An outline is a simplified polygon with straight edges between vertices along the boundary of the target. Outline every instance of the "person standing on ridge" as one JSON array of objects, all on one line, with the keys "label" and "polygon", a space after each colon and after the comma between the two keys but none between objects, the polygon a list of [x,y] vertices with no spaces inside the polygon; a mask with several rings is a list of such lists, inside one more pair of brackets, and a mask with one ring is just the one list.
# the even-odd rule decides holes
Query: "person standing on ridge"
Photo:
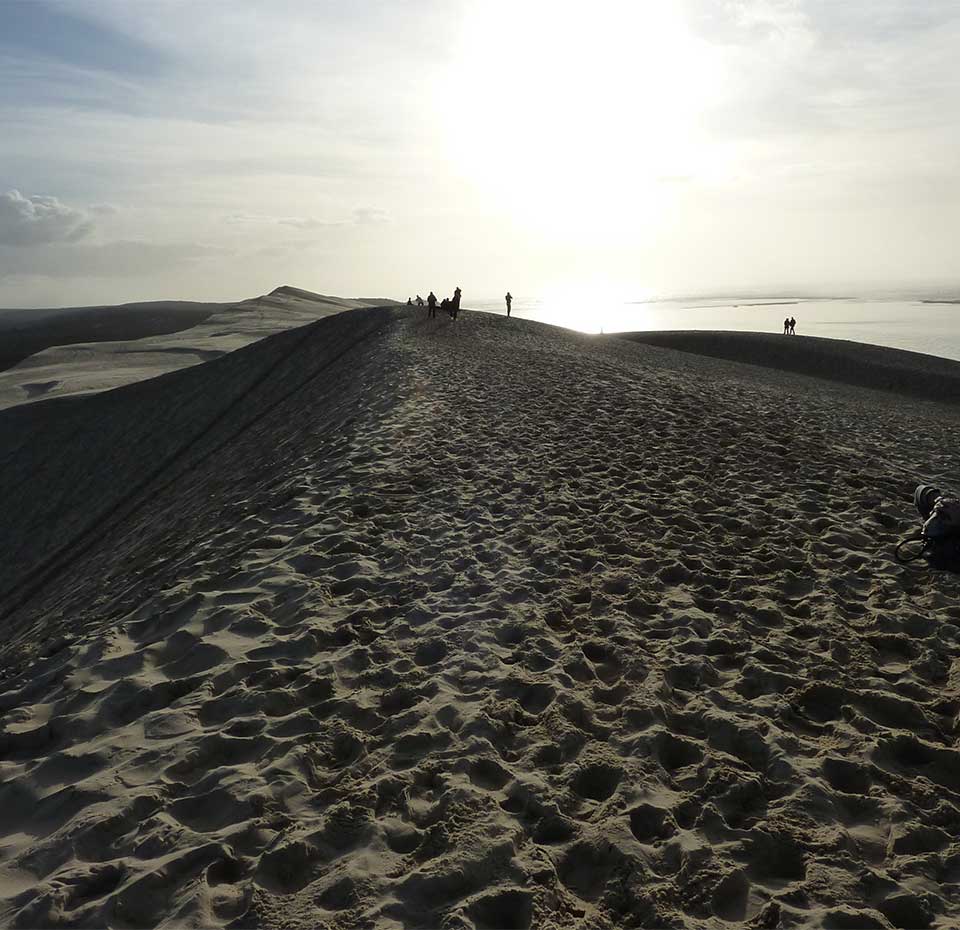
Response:
[{"label": "person standing on ridge", "polygon": [[795,328],[796,322],[795,318],[791,316],[789,323],[789,331],[791,335],[795,335]]},{"label": "person standing on ridge", "polygon": [[457,287],[454,292],[454,295],[450,303],[451,313],[452,318],[456,320],[459,314],[461,297],[461,288]]},{"label": "person standing on ridge", "polygon": [[428,296],[427,300],[428,306],[428,318],[436,318],[436,311],[437,299],[434,293],[431,291]]},{"label": "person standing on ridge", "polygon": [[785,318],[783,326],[783,334],[789,334],[790,322],[789,318]]},{"label": "person standing on ridge", "polygon": [[506,309],[507,313],[506,314],[509,319],[511,312],[512,300],[512,296],[509,291],[505,294]]}]

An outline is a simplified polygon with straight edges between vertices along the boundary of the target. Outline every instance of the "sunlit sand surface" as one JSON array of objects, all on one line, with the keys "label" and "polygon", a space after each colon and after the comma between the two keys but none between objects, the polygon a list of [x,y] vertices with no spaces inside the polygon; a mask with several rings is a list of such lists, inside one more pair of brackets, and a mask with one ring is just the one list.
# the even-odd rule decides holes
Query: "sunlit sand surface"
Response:
[{"label": "sunlit sand surface", "polygon": [[960,619],[957,578],[894,563],[892,547],[916,523],[909,499],[917,479],[956,480],[956,408],[782,371],[466,311],[456,323],[400,307],[339,313],[178,372],[62,404],[22,404],[1,414],[0,495],[14,502],[0,528],[0,712],[0,922],[5,926],[446,928],[537,927],[955,927],[960,919],[960,751],[957,747]]}]

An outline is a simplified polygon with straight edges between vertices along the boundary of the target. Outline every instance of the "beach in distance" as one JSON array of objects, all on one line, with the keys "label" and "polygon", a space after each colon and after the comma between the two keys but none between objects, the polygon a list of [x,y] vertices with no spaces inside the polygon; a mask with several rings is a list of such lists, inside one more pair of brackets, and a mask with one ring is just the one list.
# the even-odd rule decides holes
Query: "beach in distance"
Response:
[{"label": "beach in distance", "polygon": [[[539,321],[518,296],[512,315],[464,309],[457,319],[389,300],[334,298],[284,286],[251,301],[173,309],[147,333],[114,319],[109,342],[92,325],[55,333],[36,318],[31,353],[0,373],[0,499],[15,502],[0,523],[0,919],[2,927],[499,928],[955,928],[960,917],[960,575],[893,558],[897,544],[920,526],[912,495],[920,482],[957,492],[960,360],[813,334],[814,312],[802,303],[753,309],[781,322],[753,333],[730,331],[718,309],[701,332],[584,333]],[[797,336],[780,333],[787,312],[797,318]]]}]

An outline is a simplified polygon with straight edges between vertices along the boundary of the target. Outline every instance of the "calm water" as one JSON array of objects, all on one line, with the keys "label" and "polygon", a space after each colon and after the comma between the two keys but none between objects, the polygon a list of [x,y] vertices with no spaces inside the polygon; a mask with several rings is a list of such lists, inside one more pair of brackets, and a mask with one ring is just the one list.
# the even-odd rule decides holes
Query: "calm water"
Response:
[{"label": "calm water", "polygon": [[[782,333],[784,317],[795,316],[797,334],[848,340],[903,349],[960,360],[960,304],[926,303],[918,300],[808,299],[723,298],[719,299],[669,300],[644,303],[601,303],[588,307],[579,302],[513,300],[513,313],[518,316],[588,332],[614,332],[656,330],[726,330]],[[465,307],[505,313],[503,301],[465,301]]]}]

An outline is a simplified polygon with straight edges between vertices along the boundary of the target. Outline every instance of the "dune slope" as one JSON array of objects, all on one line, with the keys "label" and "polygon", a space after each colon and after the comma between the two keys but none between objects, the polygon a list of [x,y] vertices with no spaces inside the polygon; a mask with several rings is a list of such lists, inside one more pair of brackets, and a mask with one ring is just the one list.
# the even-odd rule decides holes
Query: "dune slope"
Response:
[{"label": "dune slope", "polygon": [[778,334],[717,331],[664,331],[620,334],[619,338],[661,347],[809,375],[873,389],[891,391],[903,395],[952,404],[960,404],[960,362],[914,352],[841,340],[802,336],[785,337]]},{"label": "dune slope", "polygon": [[221,308],[222,304],[173,301],[158,301],[109,306],[96,306],[72,308],[20,310],[0,310],[0,371],[10,368],[32,355],[51,347],[80,342],[131,340],[183,330],[199,323]]},{"label": "dune slope", "polygon": [[400,309],[368,309],[332,317],[183,372],[70,403],[0,413],[0,429],[17,420],[20,447],[0,463],[0,492],[23,503],[3,545],[20,540],[0,596],[0,923],[13,926],[556,927],[576,926],[941,927],[960,920],[960,609],[956,577],[895,565],[890,550],[913,521],[908,500],[916,477],[940,478],[956,467],[950,415],[855,389],[803,391],[804,379],[479,313],[432,321]]},{"label": "dune slope", "polygon": [[104,307],[33,311],[5,311],[0,314],[0,370],[0,398],[0,409],[33,402],[76,397],[122,386],[208,361],[269,336],[345,310],[374,305],[389,305],[394,301],[336,298],[282,285],[264,296],[234,303],[216,304],[193,304],[161,302]]}]

